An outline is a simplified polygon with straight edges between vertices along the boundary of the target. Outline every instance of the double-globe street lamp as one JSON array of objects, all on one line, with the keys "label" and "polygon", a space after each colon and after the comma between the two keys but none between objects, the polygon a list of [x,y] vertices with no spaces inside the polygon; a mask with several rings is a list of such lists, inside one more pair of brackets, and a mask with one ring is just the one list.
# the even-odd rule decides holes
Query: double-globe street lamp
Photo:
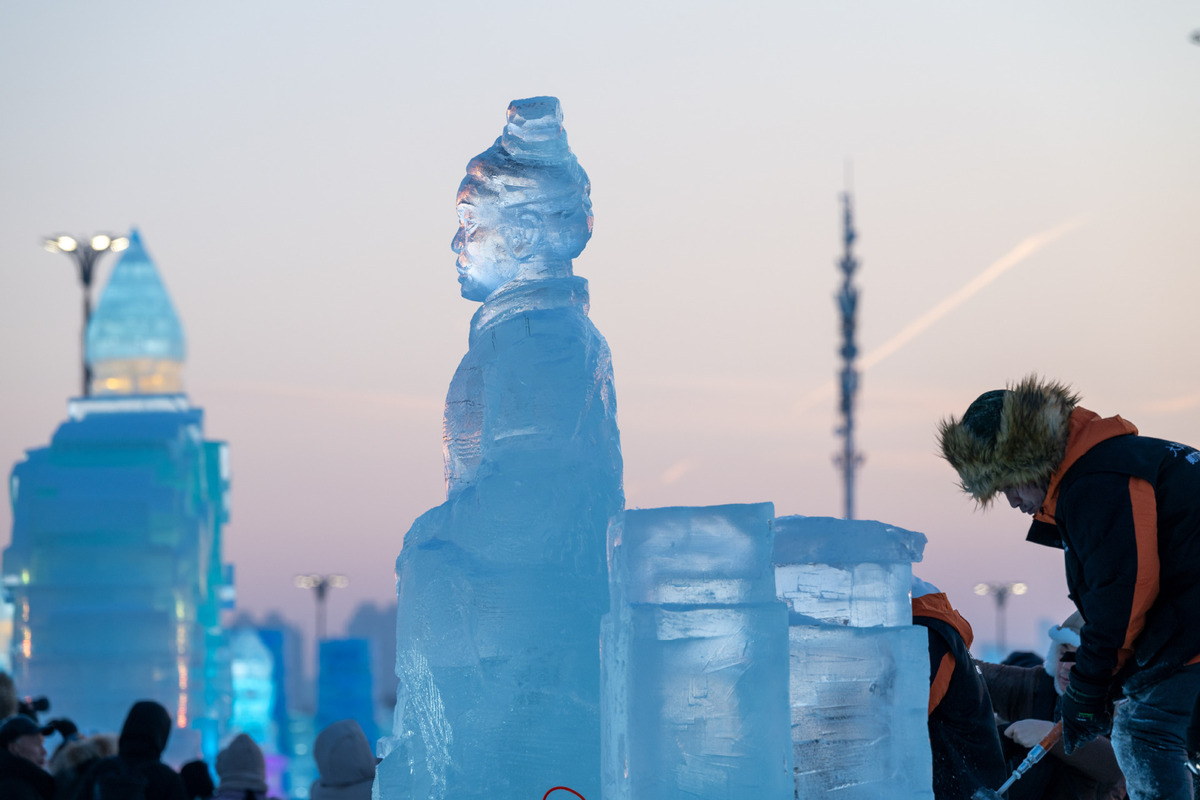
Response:
[{"label": "double-globe street lamp", "polygon": [[294,581],[296,587],[314,590],[317,608],[316,627],[316,640],[318,644],[325,639],[325,605],[328,588],[343,588],[349,585],[349,580],[346,576],[339,574],[323,575],[315,573],[296,575]]},{"label": "double-globe street lamp", "polygon": [[97,233],[86,239],[80,239],[67,235],[61,235],[45,238],[43,243],[47,251],[64,253],[70,256],[77,266],[78,276],[83,289],[83,314],[81,338],[82,396],[89,396],[91,385],[91,369],[87,362],[86,351],[87,330],[91,315],[91,288],[95,266],[102,254],[108,252],[121,252],[128,247],[129,241],[125,236],[114,237],[106,233]]},{"label": "double-globe street lamp", "polygon": [[1006,652],[1005,613],[1006,601],[1009,595],[1023,595],[1027,590],[1027,585],[1021,582],[1001,582],[995,583],[986,582],[977,584],[974,588],[974,593],[980,596],[986,596],[990,595],[994,597],[997,611],[997,649],[1003,658]]}]

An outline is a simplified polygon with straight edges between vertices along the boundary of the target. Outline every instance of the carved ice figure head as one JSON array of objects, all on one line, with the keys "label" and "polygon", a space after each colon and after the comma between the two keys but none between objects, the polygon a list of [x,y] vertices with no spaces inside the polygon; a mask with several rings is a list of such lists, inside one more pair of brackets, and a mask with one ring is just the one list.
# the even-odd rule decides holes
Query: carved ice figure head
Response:
[{"label": "carved ice figure head", "polygon": [[592,233],[593,219],[590,197],[590,181],[567,144],[559,101],[552,96],[514,100],[507,109],[507,124],[494,145],[470,161],[456,198],[460,226],[452,241],[463,298],[481,301],[509,281],[570,276],[572,260],[581,253]]}]

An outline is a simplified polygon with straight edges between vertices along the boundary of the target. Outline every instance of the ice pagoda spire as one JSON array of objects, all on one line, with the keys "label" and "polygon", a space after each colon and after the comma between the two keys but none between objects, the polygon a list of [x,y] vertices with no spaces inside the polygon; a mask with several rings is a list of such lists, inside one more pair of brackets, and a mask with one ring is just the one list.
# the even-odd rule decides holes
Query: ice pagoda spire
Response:
[{"label": "ice pagoda spire", "polygon": [[182,326],[156,267],[145,250],[138,231],[134,229],[129,236],[129,245],[114,268],[89,324],[86,336],[86,359],[92,370],[92,395],[137,394],[169,394],[182,392],[182,367],[185,356],[185,344]]}]

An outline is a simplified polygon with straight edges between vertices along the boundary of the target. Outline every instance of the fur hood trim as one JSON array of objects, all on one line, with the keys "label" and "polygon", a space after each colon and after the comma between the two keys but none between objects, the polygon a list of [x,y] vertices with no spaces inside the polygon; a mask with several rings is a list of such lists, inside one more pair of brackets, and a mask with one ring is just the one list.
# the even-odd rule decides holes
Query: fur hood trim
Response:
[{"label": "fur hood trim", "polygon": [[1033,374],[1005,390],[998,416],[990,424],[974,421],[970,407],[962,419],[951,417],[939,422],[938,437],[941,454],[956,470],[960,479],[960,487],[985,508],[1002,489],[1029,484],[1045,487],[1063,459],[1068,439],[1070,415],[1080,399],[1066,384],[1042,379]]}]

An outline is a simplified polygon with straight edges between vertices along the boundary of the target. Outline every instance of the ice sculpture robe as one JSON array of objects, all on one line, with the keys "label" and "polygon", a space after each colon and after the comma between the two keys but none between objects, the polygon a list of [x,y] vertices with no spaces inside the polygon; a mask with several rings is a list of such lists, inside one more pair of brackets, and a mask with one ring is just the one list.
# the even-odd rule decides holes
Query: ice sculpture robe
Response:
[{"label": "ice sculpture robe", "polygon": [[589,797],[599,797],[599,621],[608,604],[606,537],[608,523],[623,507],[620,454],[610,354],[606,343],[589,319],[586,280],[569,277],[507,284],[487,298],[472,320],[468,351],[456,371],[447,395],[444,432],[448,500],[419,518],[407,534],[396,566],[399,594],[397,668],[400,679],[396,730],[412,760],[414,797],[540,798],[551,787],[565,784]]}]

